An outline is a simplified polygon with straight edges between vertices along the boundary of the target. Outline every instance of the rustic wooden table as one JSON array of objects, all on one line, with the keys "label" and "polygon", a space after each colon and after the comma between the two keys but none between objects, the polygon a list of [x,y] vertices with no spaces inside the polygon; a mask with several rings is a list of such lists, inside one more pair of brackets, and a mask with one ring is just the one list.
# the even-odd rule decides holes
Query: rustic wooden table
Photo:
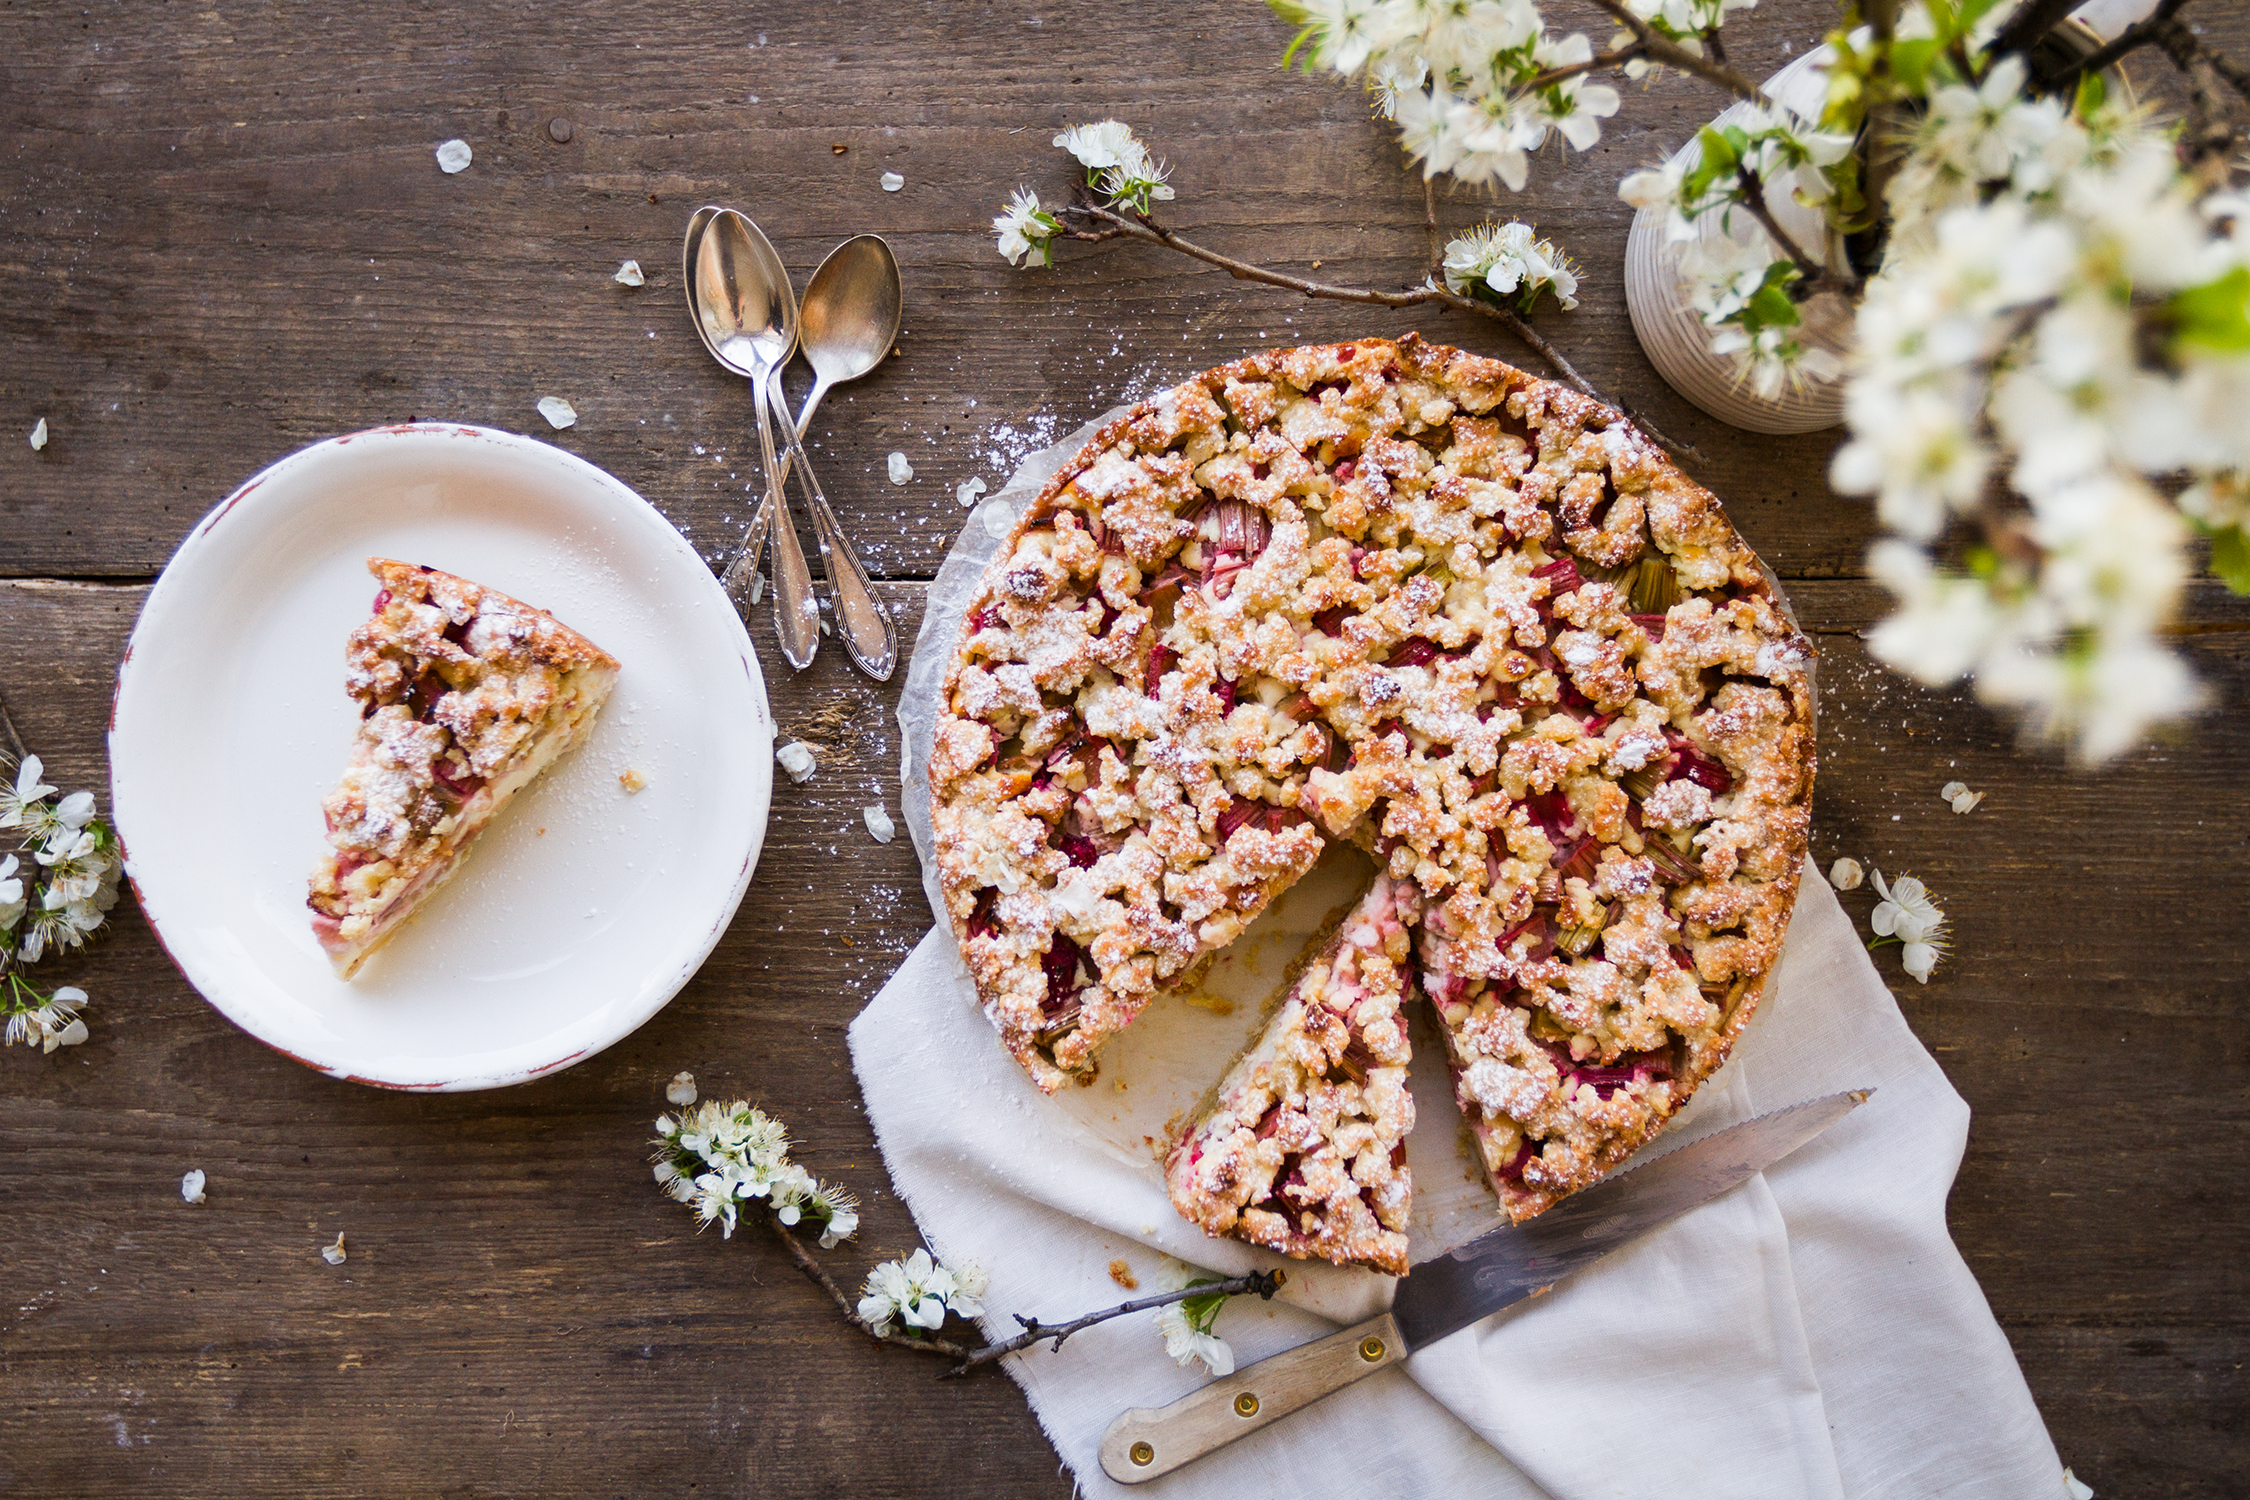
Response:
[{"label": "rustic wooden table", "polygon": [[[1065,249],[1059,272],[1017,274],[996,258],[985,222],[1017,182],[1063,188],[1057,125],[1116,114],[1176,163],[1174,222],[1225,248],[1378,286],[1420,276],[1423,197],[1356,92],[1275,67],[1288,30],[1258,5],[710,5],[153,7],[0,5],[0,693],[65,787],[106,785],[103,726],[121,646],[152,580],[194,520],[249,472],[318,437],[422,415],[534,432],[620,475],[716,558],[747,518],[749,393],[701,354],[682,311],[675,247],[691,208],[718,199],[751,209],[801,277],[832,242],[861,229],[888,235],[906,270],[904,353],[822,415],[826,480],[911,639],[924,586],[962,520],[954,489],[1108,406],[1258,346],[1411,328],[1538,367],[1491,324],[1302,303],[1138,246]],[[869,1199],[847,1274],[914,1241],[864,1124],[842,1030],[929,924],[910,847],[869,842],[857,809],[897,797],[894,692],[857,678],[834,646],[793,679],[759,623],[779,725],[836,747],[816,781],[777,787],[760,878],[701,976],[640,1033],[562,1075],[496,1094],[412,1097],[320,1078],[237,1032],[185,985],[128,901],[96,951],[46,970],[92,991],[92,1040],[70,1053],[0,1053],[0,1492],[30,1495],[1068,1494],[1070,1482],[1007,1379],[933,1384],[933,1365],[850,1336],[767,1238],[701,1236],[649,1183],[642,1145],[671,1073],[764,1101],[803,1137],[803,1160]],[[2071,774],[1958,694],[1925,692],[1871,665],[1857,637],[1885,605],[1860,568],[1871,516],[1823,484],[1832,435],[1773,440],[1727,431],[1671,396],[1639,354],[1622,310],[1620,174],[1675,147],[1723,101],[1678,79],[1637,93],[1588,157],[1542,161],[1521,212],[1582,257],[1582,308],[1540,319],[1594,380],[1702,449],[1694,468],[1787,581],[1826,658],[1816,852],[1923,875],[1953,915],[1957,949],[1926,989],[1894,977],[1906,1015],[1976,1112],[1950,1215],[2067,1459],[2105,1495],[2239,1496],[2249,1468],[2250,1012],[2237,951],[2250,877],[2238,768],[2250,746],[2250,607],[2198,583],[2182,627],[2215,706],[2194,728],[2096,778]],[[1729,29],[1735,60],[1756,77],[1815,39],[1829,13],[1812,0],[1775,0]],[[457,135],[476,150],[468,172],[441,175],[431,149]],[[1965,818],[1936,796],[1954,778],[1991,794]],[[549,433],[532,405],[565,394],[579,425]],[[210,1173],[209,1203],[186,1209],[176,1185],[190,1166]],[[2240,56],[2250,15],[2205,7]],[[892,449],[916,465],[905,489],[882,480]],[[610,280],[628,255],[650,271],[638,291]],[[342,1230],[352,1258],[331,1269],[316,1250]]]}]

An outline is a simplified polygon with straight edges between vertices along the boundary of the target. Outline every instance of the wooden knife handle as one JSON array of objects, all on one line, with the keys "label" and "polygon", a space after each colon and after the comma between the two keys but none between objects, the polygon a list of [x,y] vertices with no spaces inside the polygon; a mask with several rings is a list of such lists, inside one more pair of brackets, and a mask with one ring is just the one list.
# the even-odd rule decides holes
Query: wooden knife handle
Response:
[{"label": "wooden knife handle", "polygon": [[1406,1357],[1407,1351],[1392,1315],[1388,1314],[1252,1364],[1160,1409],[1134,1408],[1123,1413],[1106,1432],[1100,1450],[1101,1467],[1112,1479],[1125,1484],[1142,1483],[1175,1470]]}]

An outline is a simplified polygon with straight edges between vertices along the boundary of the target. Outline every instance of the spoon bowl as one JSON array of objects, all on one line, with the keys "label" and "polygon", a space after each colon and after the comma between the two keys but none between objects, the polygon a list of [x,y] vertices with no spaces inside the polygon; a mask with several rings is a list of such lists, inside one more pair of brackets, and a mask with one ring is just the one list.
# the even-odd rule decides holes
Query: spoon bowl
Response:
[{"label": "spoon bowl", "polygon": [[[786,269],[768,239],[745,215],[721,207],[704,220],[692,246],[691,308],[705,345],[721,365],[751,381],[756,406],[761,455],[769,489],[753,520],[745,556],[754,562],[769,529],[775,536],[775,624],[784,656],[798,670],[810,664],[818,645],[818,612],[807,566],[787,507],[783,473],[775,458],[769,385],[796,349],[798,305]],[[747,570],[729,567],[727,581],[730,587],[747,582]]]},{"label": "spoon bowl", "polygon": [[902,320],[902,281],[895,255],[880,235],[860,234],[838,246],[822,261],[805,290],[800,317],[802,351],[823,386],[858,379],[875,368],[894,348]]}]

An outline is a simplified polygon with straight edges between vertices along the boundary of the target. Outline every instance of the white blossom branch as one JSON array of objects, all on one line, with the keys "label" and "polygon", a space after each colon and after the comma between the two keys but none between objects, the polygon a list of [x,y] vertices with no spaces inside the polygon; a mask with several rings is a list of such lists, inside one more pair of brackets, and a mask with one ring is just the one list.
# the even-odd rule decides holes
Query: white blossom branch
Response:
[{"label": "white blossom branch", "polygon": [[972,1347],[938,1337],[917,1338],[877,1329],[860,1316],[855,1303],[789,1228],[769,1214],[766,1220],[787,1249],[799,1270],[828,1295],[845,1318],[868,1336],[887,1345],[950,1358],[957,1362],[940,1378],[958,1378],[1000,1358],[1051,1338],[1055,1350],[1072,1334],[1110,1319],[1197,1297],[1247,1295],[1270,1299],[1287,1279],[1282,1271],[1259,1271],[1222,1281],[1205,1282],[1134,1300],[1060,1324],[1046,1324],[1020,1314],[1012,1315],[1024,1331],[1006,1340]]}]

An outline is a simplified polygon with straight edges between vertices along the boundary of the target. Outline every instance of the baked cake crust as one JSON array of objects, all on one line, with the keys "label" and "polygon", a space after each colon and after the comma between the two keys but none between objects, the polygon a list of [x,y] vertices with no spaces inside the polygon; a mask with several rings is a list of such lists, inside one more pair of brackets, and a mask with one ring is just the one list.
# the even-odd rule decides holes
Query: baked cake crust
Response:
[{"label": "baked cake crust", "polygon": [[1166,1159],[1167,1184],[1176,1209],[1211,1235],[1227,1235],[1300,1258],[1313,1257],[1405,1275],[1411,1186],[1405,1146],[1416,1115],[1407,1079],[1411,1056],[1404,1004],[1410,990],[1410,934],[1401,923],[1392,878],[1382,874],[1295,983],[1262,1034],[1219,1084],[1212,1103],[1181,1135]]},{"label": "baked cake crust", "polygon": [[346,688],[362,710],[350,760],[337,786],[322,802],[330,847],[314,870],[308,900],[316,935],[345,979],[457,869],[476,838],[512,796],[585,737],[619,673],[618,661],[552,616],[503,593],[431,568],[373,557],[367,565],[380,584],[370,617],[348,639]]},{"label": "baked cake crust", "polygon": [[1794,898],[1814,774],[1811,651],[1719,506],[1622,416],[1568,388],[1414,336],[1265,352],[1183,382],[1106,425],[1030,505],[969,607],[930,758],[938,872],[965,959],[1002,1041],[1044,1091],[1091,1074],[1099,1046],[1202,957],[1226,945],[1336,837],[1360,844],[1397,882],[1425,987],[1444,1017],[1458,1094],[1505,1207],[1520,1219],[1593,1180],[1649,1138],[1723,1059],[1763,993]]}]

